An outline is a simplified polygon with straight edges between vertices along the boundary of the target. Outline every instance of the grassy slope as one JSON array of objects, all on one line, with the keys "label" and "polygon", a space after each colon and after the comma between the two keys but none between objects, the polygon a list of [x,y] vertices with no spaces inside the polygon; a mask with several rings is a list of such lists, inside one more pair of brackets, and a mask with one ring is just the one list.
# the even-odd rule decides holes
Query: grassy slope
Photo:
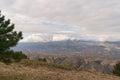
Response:
[{"label": "grassy slope", "polygon": [[85,70],[79,71],[75,70],[74,67],[65,66],[61,65],[56,65],[51,63],[47,63],[36,61],[28,60],[30,61],[25,60],[18,64],[19,63],[15,63],[11,65],[6,65],[2,63],[0,63],[0,80],[120,80],[120,78],[112,75],[104,74],[96,72],[84,71]]}]

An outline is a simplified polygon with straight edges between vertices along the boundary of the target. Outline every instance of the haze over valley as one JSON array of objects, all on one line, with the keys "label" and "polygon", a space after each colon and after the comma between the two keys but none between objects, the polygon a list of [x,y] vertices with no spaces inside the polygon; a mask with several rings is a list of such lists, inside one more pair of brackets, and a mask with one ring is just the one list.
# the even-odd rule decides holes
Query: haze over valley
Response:
[{"label": "haze over valley", "polygon": [[30,42],[24,43],[26,42],[20,43],[13,49],[17,51],[22,51],[29,56],[29,58],[36,60],[40,58],[45,58],[49,61],[54,63],[63,64],[74,65],[78,68],[82,68],[82,67],[89,70],[97,71],[107,73],[112,73],[113,66],[117,63],[116,62],[120,60],[119,58],[120,56],[120,42],[112,42],[108,41],[104,42],[94,41],[74,40],[66,40],[62,41],[58,41],[42,42]]},{"label": "haze over valley", "polygon": [[[119,72],[120,77],[120,69],[114,71],[115,66],[120,60],[120,0],[33,0],[0,0],[0,6],[1,10],[0,17],[0,62],[0,70],[1,76],[0,74],[0,79],[7,80],[11,79],[12,80],[17,80],[15,79],[24,80],[120,80],[120,78],[115,76],[114,72]],[[13,64],[7,65],[1,62],[13,62]],[[14,52],[17,53],[18,54],[14,54]],[[65,76],[70,76],[69,78]],[[14,26],[15,23],[15,28]]]}]

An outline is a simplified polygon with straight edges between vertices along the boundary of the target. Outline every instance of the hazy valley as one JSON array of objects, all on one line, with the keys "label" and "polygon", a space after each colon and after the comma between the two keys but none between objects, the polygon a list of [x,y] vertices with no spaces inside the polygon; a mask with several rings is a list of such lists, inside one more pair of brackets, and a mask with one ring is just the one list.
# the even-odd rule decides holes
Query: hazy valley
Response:
[{"label": "hazy valley", "polygon": [[90,41],[72,40],[65,40],[67,41],[62,41],[44,42],[26,43],[21,43],[17,45],[13,50],[22,51],[29,56],[30,59],[34,59],[36,60],[40,58],[44,58],[48,60],[47,61],[59,64],[72,65],[73,65],[79,69],[84,69],[88,70],[101,72],[106,73],[112,73],[113,66],[115,65],[117,61],[120,61],[119,56],[120,58],[120,42],[106,42]]}]

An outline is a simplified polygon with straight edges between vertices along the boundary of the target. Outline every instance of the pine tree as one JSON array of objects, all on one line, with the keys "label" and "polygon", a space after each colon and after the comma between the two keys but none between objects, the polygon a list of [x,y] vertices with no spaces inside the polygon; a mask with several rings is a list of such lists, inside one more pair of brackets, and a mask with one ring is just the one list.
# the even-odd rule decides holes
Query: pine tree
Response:
[{"label": "pine tree", "polygon": [[[14,24],[11,23],[10,19],[6,20],[5,21],[5,16],[1,14],[1,10],[0,13],[0,61],[6,62],[5,61],[5,60],[14,59],[13,55],[17,55],[13,53],[17,53],[19,52],[15,52],[9,49],[12,48],[10,47],[16,46],[19,41],[20,40],[24,37],[22,37],[22,32],[18,32],[14,31]],[[25,56],[24,57],[26,56],[23,54],[21,54]],[[8,54],[9,53],[11,54]]]}]

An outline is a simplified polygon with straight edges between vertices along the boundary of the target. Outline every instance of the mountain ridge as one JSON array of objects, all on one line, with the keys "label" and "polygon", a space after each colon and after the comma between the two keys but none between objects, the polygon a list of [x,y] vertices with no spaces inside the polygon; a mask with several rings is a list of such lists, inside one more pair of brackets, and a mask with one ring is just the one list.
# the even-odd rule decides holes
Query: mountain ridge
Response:
[{"label": "mountain ridge", "polygon": [[98,71],[108,73],[112,73],[113,66],[114,66],[117,61],[120,61],[120,51],[119,47],[120,43],[118,41],[116,45],[116,42],[101,42],[103,43],[96,41],[84,41],[72,40],[69,40],[65,41],[61,41],[49,42],[45,42],[39,43],[41,42],[29,43],[22,43],[17,45],[14,49],[14,50],[19,51],[23,51],[30,59],[34,59],[36,60],[40,58],[45,58],[49,61],[54,63],[65,64],[74,65],[78,67],[78,68],[85,67],[86,69]]}]

